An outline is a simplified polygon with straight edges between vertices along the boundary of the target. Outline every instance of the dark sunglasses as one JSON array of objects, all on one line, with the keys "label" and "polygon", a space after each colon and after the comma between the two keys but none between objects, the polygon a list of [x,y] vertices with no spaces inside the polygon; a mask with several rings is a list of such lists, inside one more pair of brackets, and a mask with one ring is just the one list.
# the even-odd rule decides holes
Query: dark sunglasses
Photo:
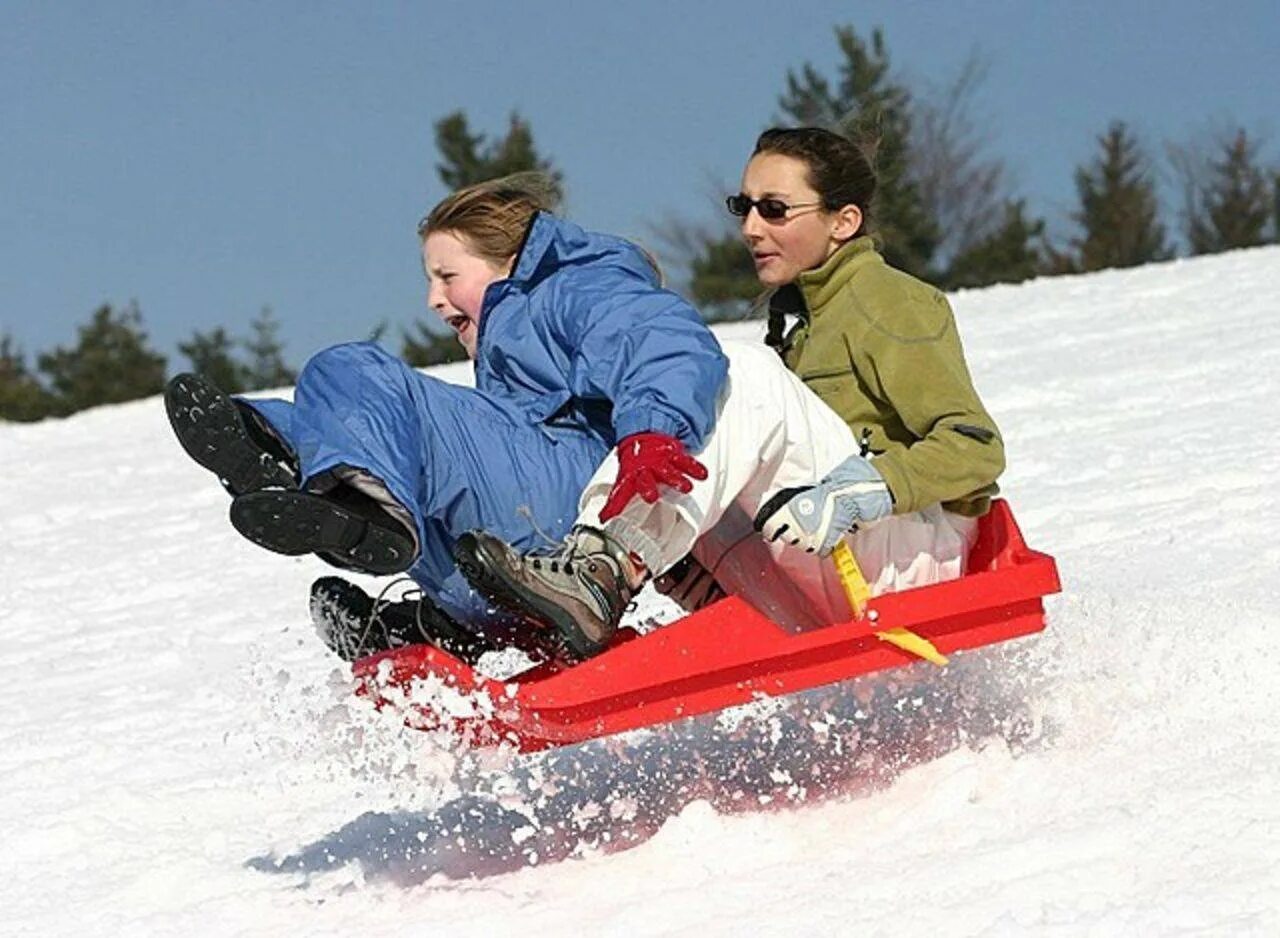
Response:
[{"label": "dark sunglasses", "polygon": [[735,216],[745,218],[754,206],[762,219],[769,221],[779,221],[786,218],[790,210],[794,209],[822,205],[820,201],[800,203],[790,205],[779,199],[766,197],[758,200],[754,200],[744,194],[740,193],[726,198],[726,206],[729,212]]}]

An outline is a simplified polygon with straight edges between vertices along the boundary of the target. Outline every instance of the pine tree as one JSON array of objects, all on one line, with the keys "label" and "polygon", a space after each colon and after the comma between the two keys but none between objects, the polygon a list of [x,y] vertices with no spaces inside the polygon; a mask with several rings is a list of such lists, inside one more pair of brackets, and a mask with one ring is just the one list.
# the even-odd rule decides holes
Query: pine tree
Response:
[{"label": "pine tree", "polygon": [[415,334],[402,332],[402,342],[401,357],[415,368],[428,367],[467,359],[466,351],[452,332],[447,334],[436,331],[421,321],[414,323]]},{"label": "pine tree", "polygon": [[472,134],[464,111],[455,111],[435,123],[435,137],[440,156],[437,168],[441,181],[452,190],[518,172],[539,171],[554,181],[558,194],[562,183],[562,176],[550,160],[540,156],[536,148],[530,124],[514,112],[510,117],[506,136],[488,143],[483,134]]},{"label": "pine tree", "polygon": [[703,234],[701,238],[700,249],[690,260],[690,294],[706,321],[711,322],[743,318],[750,306],[762,293],[762,287],[756,276],[750,253],[740,235],[732,234],[716,237]]},{"label": "pine tree", "polygon": [[283,345],[278,336],[279,327],[269,306],[264,306],[251,323],[252,336],[243,343],[249,358],[243,370],[245,390],[255,390],[280,387],[294,384],[297,374],[285,364],[283,358]]},{"label": "pine tree", "polygon": [[0,420],[24,422],[39,420],[54,413],[54,402],[51,396],[30,373],[26,367],[25,356],[15,345],[11,335],[5,333],[0,338]]},{"label": "pine tree", "polygon": [[1257,145],[1250,141],[1245,130],[1241,127],[1231,139],[1224,142],[1220,159],[1211,162],[1209,175],[1199,188],[1198,199],[1199,210],[1188,215],[1187,237],[1193,254],[1204,254],[1263,244],[1267,239],[1266,230],[1270,216],[1276,211],[1275,197],[1268,183],[1265,171],[1257,164]]},{"label": "pine tree", "polygon": [[221,326],[208,333],[195,332],[188,342],[178,344],[178,350],[190,360],[191,370],[204,376],[226,393],[235,394],[247,390],[246,367],[236,359],[233,351],[236,343]]},{"label": "pine tree", "polygon": [[1273,197],[1273,241],[1280,243],[1280,172],[1275,172],[1272,183]]},{"label": "pine tree", "polygon": [[948,289],[984,286],[995,283],[1018,283],[1033,277],[1042,270],[1046,259],[1037,244],[1043,242],[1046,223],[1041,219],[1031,220],[1026,217],[1024,201],[1018,200],[1006,203],[1002,224],[989,235],[956,255],[949,267],[943,286]]},{"label": "pine tree", "polygon": [[80,328],[77,346],[69,349],[58,347],[52,352],[38,355],[38,368],[47,378],[54,395],[54,412],[63,415],[98,405],[132,400],[158,393],[164,386],[166,359],[147,347],[147,338],[141,327],[142,319],[136,303],[132,303],[119,314],[106,304],[98,308],[88,324]]},{"label": "pine tree", "polygon": [[1171,252],[1165,241],[1165,231],[1158,219],[1158,203],[1147,158],[1124,123],[1116,120],[1097,141],[1102,151],[1090,166],[1077,169],[1075,179],[1081,209],[1071,217],[1083,228],[1083,235],[1071,242],[1075,252],[1074,265],[1080,271],[1130,267],[1168,258]]},{"label": "pine tree", "polygon": [[798,74],[788,70],[786,90],[779,102],[784,114],[797,124],[825,126],[861,143],[872,154],[878,182],[871,214],[888,262],[914,275],[926,277],[941,236],[927,210],[912,167],[912,95],[906,87],[891,78],[891,65],[882,29],[873,29],[869,45],[851,26],[838,26],[834,31],[843,58],[835,88],[807,62]]}]

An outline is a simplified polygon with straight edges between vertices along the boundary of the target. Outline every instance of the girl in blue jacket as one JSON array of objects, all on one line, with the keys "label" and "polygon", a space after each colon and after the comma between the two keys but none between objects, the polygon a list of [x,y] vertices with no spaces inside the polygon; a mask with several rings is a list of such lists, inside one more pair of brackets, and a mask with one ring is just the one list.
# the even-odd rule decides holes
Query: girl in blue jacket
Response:
[{"label": "girl in blue jacket", "polygon": [[[420,226],[431,308],[452,328],[475,362],[474,390],[420,374],[372,343],[343,344],[315,354],[300,374],[293,400],[232,400],[197,375],[180,375],[166,389],[166,405],[177,436],[191,457],[221,478],[234,497],[230,521],[245,537],[270,550],[291,555],[313,552],[339,565],[379,575],[407,571],[423,592],[423,602],[400,607],[397,619],[371,624],[373,601],[345,581],[326,577],[313,588],[313,612],[336,628],[323,637],[348,659],[396,644],[427,639],[471,658],[492,645],[475,639],[475,629],[500,629],[512,617],[498,613],[459,576],[453,555],[458,537],[470,529],[487,530],[526,550],[566,536],[577,514],[579,495],[608,453],[625,439],[642,440],[661,481],[686,488],[702,468],[685,454],[702,448],[714,423],[716,402],[727,373],[726,358],[692,306],[660,286],[653,263],[626,240],[585,231],[544,211],[551,202],[537,177],[513,177],[455,193]],[[357,612],[335,624],[334,608]]]}]

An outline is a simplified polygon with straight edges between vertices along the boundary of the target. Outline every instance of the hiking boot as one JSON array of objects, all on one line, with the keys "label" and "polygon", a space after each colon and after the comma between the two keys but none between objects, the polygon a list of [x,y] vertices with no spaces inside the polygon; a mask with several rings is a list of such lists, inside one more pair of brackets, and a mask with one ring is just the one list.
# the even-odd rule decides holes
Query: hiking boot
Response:
[{"label": "hiking boot", "polygon": [[295,458],[252,409],[234,400],[200,375],[185,373],[175,377],[165,386],[164,401],[169,421],[182,447],[195,462],[215,474],[233,496],[270,488],[296,489],[298,472]]},{"label": "hiking boot", "polygon": [[338,577],[324,577],[313,582],[310,594],[310,614],[317,633],[328,648],[344,660],[351,662],[382,651],[418,644],[429,644],[472,666],[487,652],[498,648],[460,625],[423,595],[419,598],[389,602],[377,601],[358,586]]},{"label": "hiking boot", "polygon": [[343,504],[330,496],[297,491],[259,491],[238,496],[231,502],[230,521],[240,534],[263,548],[286,555],[298,555],[315,552],[339,559],[346,567],[377,575],[386,575],[404,572],[413,564],[416,553],[415,541],[401,524],[380,508]]},{"label": "hiking boot", "polygon": [[569,657],[585,659],[605,649],[616,632],[620,619],[644,580],[626,550],[598,529],[576,527],[561,547],[550,553],[521,555],[499,538],[476,530],[463,535],[455,546],[455,557],[463,574],[474,588],[498,604],[552,630]]}]

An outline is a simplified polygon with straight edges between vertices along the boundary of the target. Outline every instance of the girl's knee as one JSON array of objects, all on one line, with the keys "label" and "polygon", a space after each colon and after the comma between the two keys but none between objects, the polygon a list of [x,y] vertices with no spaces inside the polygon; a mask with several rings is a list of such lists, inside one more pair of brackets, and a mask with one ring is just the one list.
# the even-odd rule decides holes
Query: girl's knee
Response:
[{"label": "girl's knee", "polygon": [[314,354],[305,364],[300,375],[300,379],[310,375],[323,375],[367,369],[373,367],[385,367],[390,363],[401,363],[384,349],[372,342],[351,342],[328,347]]}]

